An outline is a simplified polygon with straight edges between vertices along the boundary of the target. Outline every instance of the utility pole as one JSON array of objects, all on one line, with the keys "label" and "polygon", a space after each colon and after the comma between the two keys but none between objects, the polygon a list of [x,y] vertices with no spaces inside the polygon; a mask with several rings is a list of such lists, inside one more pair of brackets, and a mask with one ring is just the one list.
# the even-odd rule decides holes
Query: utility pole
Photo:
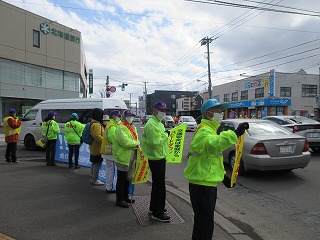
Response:
[{"label": "utility pole", "polygon": [[131,104],[131,95],[134,93],[129,93],[130,97],[129,104],[129,109],[130,107],[129,111],[130,110],[132,109]]},{"label": "utility pole", "polygon": [[199,42],[201,42],[201,46],[206,45],[207,47],[207,53],[208,69],[208,87],[209,99],[213,98],[212,97],[212,85],[211,80],[210,63],[210,58],[209,45],[212,41],[217,39],[219,37],[213,38],[209,38],[208,36],[204,38]]},{"label": "utility pole", "polygon": [[143,114],[147,115],[147,83],[149,82],[144,82],[145,87],[144,92],[144,97],[145,95],[144,100],[144,101],[145,107],[144,105],[145,109],[145,113]]},{"label": "utility pole", "polygon": [[105,96],[106,98],[110,97],[110,93],[108,92],[109,88],[109,76],[107,76],[106,83]]}]

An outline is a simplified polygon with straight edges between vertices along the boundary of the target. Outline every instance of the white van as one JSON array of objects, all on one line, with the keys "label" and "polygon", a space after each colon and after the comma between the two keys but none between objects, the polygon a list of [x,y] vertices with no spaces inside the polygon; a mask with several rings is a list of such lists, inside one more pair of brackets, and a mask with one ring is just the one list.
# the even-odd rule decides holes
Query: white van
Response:
[{"label": "white van", "polygon": [[19,141],[24,144],[26,150],[36,150],[36,144],[35,142],[41,138],[41,125],[45,118],[46,118],[49,111],[53,111],[57,113],[56,120],[59,124],[61,132],[64,133],[64,124],[69,121],[72,113],[75,112],[79,115],[79,122],[86,124],[91,121],[92,115],[92,109],[97,108],[103,109],[106,114],[108,114],[113,110],[118,109],[116,110],[124,111],[127,107],[124,101],[119,99],[105,98],[74,98],[72,99],[58,99],[46,100],[39,103],[32,108],[23,116],[22,121],[22,126]]}]

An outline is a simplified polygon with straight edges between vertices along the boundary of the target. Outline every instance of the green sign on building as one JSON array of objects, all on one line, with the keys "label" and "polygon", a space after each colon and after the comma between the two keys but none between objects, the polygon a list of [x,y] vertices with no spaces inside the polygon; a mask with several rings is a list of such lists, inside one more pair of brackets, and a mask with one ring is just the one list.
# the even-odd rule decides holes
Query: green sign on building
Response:
[{"label": "green sign on building", "polygon": [[59,37],[73,42],[80,43],[80,37],[74,35],[69,33],[64,32],[55,28],[50,28],[50,26],[46,23],[41,23],[40,25],[40,29],[43,34],[48,35],[46,34],[51,34]]}]

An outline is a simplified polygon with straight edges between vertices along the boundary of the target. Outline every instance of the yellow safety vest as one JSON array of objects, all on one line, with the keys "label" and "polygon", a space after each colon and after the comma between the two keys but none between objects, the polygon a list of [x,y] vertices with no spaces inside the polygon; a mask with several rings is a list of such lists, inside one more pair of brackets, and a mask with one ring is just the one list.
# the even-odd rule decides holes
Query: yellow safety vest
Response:
[{"label": "yellow safety vest", "polygon": [[118,126],[114,124],[110,122],[109,122],[106,127],[104,133],[104,135],[101,146],[101,153],[107,155],[112,155],[112,143],[110,143],[107,136],[108,130],[111,126]]},{"label": "yellow safety vest", "polygon": [[4,133],[6,137],[9,136],[15,135],[19,135],[21,130],[21,126],[18,128],[14,129],[10,127],[8,123],[8,119],[11,118],[15,120],[17,123],[19,119],[17,118],[15,118],[11,116],[8,116],[4,118],[3,123]]}]

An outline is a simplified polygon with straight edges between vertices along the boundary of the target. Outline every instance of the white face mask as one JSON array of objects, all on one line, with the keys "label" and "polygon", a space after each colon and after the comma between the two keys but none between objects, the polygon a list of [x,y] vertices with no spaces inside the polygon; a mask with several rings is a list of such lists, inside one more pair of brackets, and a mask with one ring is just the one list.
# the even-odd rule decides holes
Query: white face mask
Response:
[{"label": "white face mask", "polygon": [[211,120],[218,123],[221,123],[222,119],[223,121],[224,113],[209,112],[213,114],[213,118],[212,116]]},{"label": "white face mask", "polygon": [[134,117],[133,116],[129,116],[127,117],[126,118],[126,119],[129,124],[133,124],[132,123],[134,119]]},{"label": "white face mask", "polygon": [[114,119],[117,123],[121,120],[120,119],[119,117],[115,117]]},{"label": "white face mask", "polygon": [[166,115],[166,114],[167,113],[158,111],[157,117],[160,121],[164,119]]}]

